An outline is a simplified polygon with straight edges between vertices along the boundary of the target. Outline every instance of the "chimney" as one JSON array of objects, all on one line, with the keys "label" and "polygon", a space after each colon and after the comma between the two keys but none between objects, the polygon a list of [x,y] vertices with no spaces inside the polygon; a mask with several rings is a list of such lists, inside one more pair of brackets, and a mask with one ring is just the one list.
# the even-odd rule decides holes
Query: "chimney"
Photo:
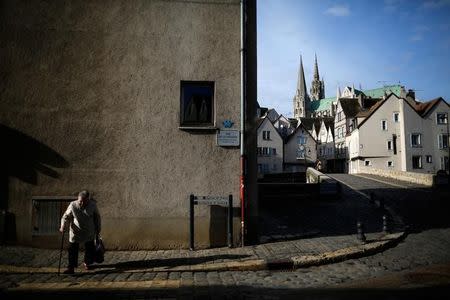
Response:
[{"label": "chimney", "polygon": [[406,95],[406,99],[409,100],[415,101],[415,94],[414,90],[410,89],[408,89],[408,91]]}]

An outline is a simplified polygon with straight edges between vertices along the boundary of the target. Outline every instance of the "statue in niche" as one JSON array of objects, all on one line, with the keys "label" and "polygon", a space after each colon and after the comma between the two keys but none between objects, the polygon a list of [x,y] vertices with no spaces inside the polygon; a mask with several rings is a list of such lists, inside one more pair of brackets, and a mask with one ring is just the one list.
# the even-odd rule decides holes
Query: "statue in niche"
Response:
[{"label": "statue in niche", "polygon": [[195,98],[193,95],[189,101],[187,108],[185,112],[185,121],[190,122],[194,122],[198,121],[198,118],[197,107],[195,103]]},{"label": "statue in niche", "polygon": [[206,99],[205,97],[202,97],[202,100],[199,113],[199,120],[200,122],[204,122],[208,121],[208,110],[207,106]]}]

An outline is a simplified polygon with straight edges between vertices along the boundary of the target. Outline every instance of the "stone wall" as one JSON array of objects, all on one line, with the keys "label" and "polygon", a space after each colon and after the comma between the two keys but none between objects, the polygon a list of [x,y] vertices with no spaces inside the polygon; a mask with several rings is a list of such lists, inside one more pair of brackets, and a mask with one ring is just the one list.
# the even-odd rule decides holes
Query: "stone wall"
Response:
[{"label": "stone wall", "polygon": [[358,173],[363,173],[376,175],[384,177],[391,178],[411,182],[428,186],[433,186],[434,174],[428,174],[409,172],[394,170],[386,170],[378,169],[362,166],[360,166],[360,172]]}]

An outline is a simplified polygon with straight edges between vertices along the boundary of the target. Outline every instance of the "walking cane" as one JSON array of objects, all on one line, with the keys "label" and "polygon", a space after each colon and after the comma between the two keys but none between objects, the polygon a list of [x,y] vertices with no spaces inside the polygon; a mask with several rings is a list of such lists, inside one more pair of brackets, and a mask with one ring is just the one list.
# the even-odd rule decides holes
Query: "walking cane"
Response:
[{"label": "walking cane", "polygon": [[58,273],[58,277],[60,274],[61,262],[62,258],[63,248],[64,242],[65,230],[63,230],[62,235],[61,243],[60,254],[59,258]]},{"label": "walking cane", "polygon": [[[62,233],[61,243],[60,252],[59,260],[58,271],[58,276],[60,275],[60,271],[62,256],[64,242],[65,230],[65,228]],[[60,216],[62,213],[62,204],[60,201]],[[61,215],[61,217],[60,220],[62,217]]]}]

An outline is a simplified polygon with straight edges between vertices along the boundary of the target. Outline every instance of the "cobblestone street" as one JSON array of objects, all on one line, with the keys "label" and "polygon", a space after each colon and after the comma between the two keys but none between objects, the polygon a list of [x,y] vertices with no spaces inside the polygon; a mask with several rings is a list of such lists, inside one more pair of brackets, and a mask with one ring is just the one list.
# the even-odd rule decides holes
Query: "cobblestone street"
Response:
[{"label": "cobblestone street", "polygon": [[[364,201],[359,207],[367,205],[368,199],[361,194],[375,189],[380,194],[389,189],[390,198],[386,199],[386,205],[393,205],[398,213],[415,229],[396,245],[376,254],[355,259],[349,259],[339,262],[295,269],[278,269],[232,270],[210,268],[242,263],[250,266],[259,260],[283,260],[294,255],[320,255],[325,252],[355,245],[355,235],[338,235],[320,236],[282,242],[230,249],[226,248],[198,250],[192,253],[187,250],[148,251],[112,251],[108,253],[109,267],[107,262],[97,269],[72,276],[58,276],[56,272],[59,252],[54,250],[38,250],[22,247],[3,247],[0,259],[0,264],[18,267],[24,265],[35,268],[33,272],[5,272],[1,274],[0,285],[8,297],[20,297],[31,292],[36,296],[51,298],[84,296],[130,298],[211,298],[266,299],[295,298],[300,294],[309,299],[341,299],[366,297],[376,299],[388,292],[394,299],[425,295],[429,298],[438,292],[448,292],[450,284],[450,230],[444,220],[427,223],[432,211],[418,213],[413,210],[425,206],[421,201],[429,201],[423,194],[436,197],[432,190],[404,189],[366,178],[347,175],[334,176],[356,190],[344,189],[347,200]],[[410,207],[403,202],[395,203],[396,193],[403,196],[403,200],[416,205]],[[379,233],[370,233],[369,239]],[[438,208],[428,205],[429,210]]]}]

